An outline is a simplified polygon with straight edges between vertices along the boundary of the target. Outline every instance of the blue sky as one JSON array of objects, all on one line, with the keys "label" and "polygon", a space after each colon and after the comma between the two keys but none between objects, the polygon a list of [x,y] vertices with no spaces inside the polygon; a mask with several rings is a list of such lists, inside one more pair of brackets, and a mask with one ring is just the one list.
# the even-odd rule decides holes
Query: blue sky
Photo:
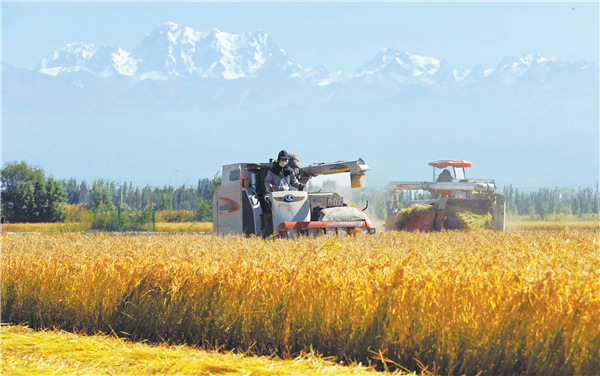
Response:
[{"label": "blue sky", "polygon": [[[478,64],[494,69],[504,56],[522,57],[527,54],[539,54],[547,58],[555,57],[564,62],[584,61],[599,63],[599,2],[423,2],[332,2],[328,3],[270,2],[179,2],[10,2],[1,1],[1,60],[19,68],[31,69],[49,54],[68,43],[83,42],[101,46],[120,47],[130,52],[154,28],[161,23],[172,22],[203,32],[214,28],[233,34],[261,30],[270,34],[278,46],[303,67],[323,66],[330,71],[355,71],[374,58],[378,52],[387,47],[445,60],[453,67],[469,69]],[[524,159],[540,158],[508,145],[467,146],[457,145],[458,155],[439,155],[424,149],[419,162],[414,155],[400,154],[392,158],[375,145],[392,144],[400,131],[379,140],[378,128],[373,127],[368,133],[374,144],[363,145],[351,134],[344,135],[360,152],[334,156],[320,157],[324,151],[313,145],[276,145],[269,153],[275,153],[281,148],[300,153],[306,163],[363,157],[373,169],[368,185],[382,186],[392,179],[429,179],[430,170],[425,163],[435,159],[464,158],[478,164],[472,176],[496,178],[498,182],[527,184],[526,188],[559,185],[584,184],[552,176],[545,180],[532,181],[529,175],[518,177],[502,163],[505,153],[522,155]],[[40,164],[49,173],[64,178],[73,177],[89,179],[133,179],[138,184],[180,184],[202,177],[212,177],[221,164],[246,161],[236,154],[212,159],[209,167],[201,171],[196,164],[190,162],[185,173],[179,161],[183,158],[188,161],[204,156],[194,148],[180,150],[178,144],[174,147],[173,158],[163,161],[149,149],[145,151],[164,164],[139,166],[133,163],[123,167],[108,158],[97,163],[111,173],[98,172],[84,161],[40,153],[37,158],[27,154],[28,163]],[[315,112],[302,118],[311,121],[322,115],[331,123],[351,122],[360,129],[359,121],[341,114]],[[239,124],[240,114],[223,114],[216,112],[207,117],[206,124],[229,119],[221,124]],[[377,114],[380,125],[389,127],[395,121],[396,112]],[[36,125],[52,129],[62,124],[61,116]],[[82,121],[104,121],[104,115],[86,112]],[[417,107],[407,119],[417,119],[431,110]],[[21,126],[20,122],[9,123],[3,115],[3,137],[11,126],[15,129]],[[448,122],[472,118],[458,109]],[[552,134],[545,134],[545,143],[560,144],[563,140]],[[585,184],[590,184],[598,179],[598,168],[592,168]],[[70,135],[81,145],[86,138],[95,136],[83,133]],[[563,114],[581,111],[565,102]],[[156,126],[174,113],[156,115]],[[365,125],[372,120],[369,108],[364,108]],[[242,158],[256,161],[266,157],[253,154]],[[499,128],[504,120],[513,118],[504,115],[495,120]],[[340,184],[347,185],[348,176],[336,177]],[[281,114],[264,114],[265,119],[277,119]],[[68,114],[60,114],[69,121],[81,121]],[[232,151],[239,154],[246,151],[237,144]],[[411,161],[402,165],[402,171],[397,171],[397,161]],[[521,109],[526,113],[534,110],[525,103]],[[581,117],[568,115],[567,119],[577,122]],[[431,124],[438,124],[432,114]],[[128,124],[125,117],[119,124]],[[174,145],[181,140],[171,139]]]},{"label": "blue sky", "polygon": [[157,24],[169,21],[201,31],[214,28],[231,33],[262,30],[272,35],[278,46],[286,51],[290,57],[305,67],[323,66],[330,71],[354,71],[369,61],[383,48],[390,47],[447,60],[450,65],[461,68],[471,68],[477,63],[487,68],[494,68],[506,54],[519,57],[533,52],[569,63],[581,59],[598,63],[599,49],[599,2],[574,3],[570,2],[490,3],[465,2],[461,3],[408,3],[404,2],[356,3],[339,2],[317,3],[262,2],[211,3],[185,2],[179,3],[145,2],[114,3],[100,2],[7,2],[2,1],[2,60],[19,68],[31,68],[48,54],[67,43],[81,42],[120,47],[130,52]]}]

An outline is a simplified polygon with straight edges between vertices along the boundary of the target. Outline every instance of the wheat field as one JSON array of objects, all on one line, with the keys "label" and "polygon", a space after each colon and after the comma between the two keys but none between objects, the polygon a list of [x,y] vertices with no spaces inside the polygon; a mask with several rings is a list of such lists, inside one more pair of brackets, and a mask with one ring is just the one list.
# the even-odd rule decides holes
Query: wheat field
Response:
[{"label": "wheat field", "polygon": [[[535,220],[529,221],[521,219],[508,219],[506,222],[506,231],[510,232],[517,231],[552,231],[575,230],[600,230],[600,223],[597,219],[585,220],[576,220],[572,218],[568,220]],[[90,232],[90,223],[76,222],[68,222],[64,223],[7,223],[2,225],[2,231],[11,233],[14,232],[35,232],[52,233],[86,231]],[[212,232],[213,228],[211,222],[156,222],[155,226],[156,232]],[[385,223],[381,221],[372,221],[376,228],[380,231],[385,227]],[[148,226],[148,231],[152,231],[152,224]]]},{"label": "wheat field", "polygon": [[[131,342],[121,338],[117,338],[112,334],[81,335],[54,329],[35,330],[19,325],[1,325],[0,330],[0,341],[2,345],[2,357],[0,357],[0,373],[4,376],[45,375],[87,375],[91,376],[106,375],[193,375],[197,376],[220,375],[300,376],[305,375],[340,376],[354,375],[371,376],[375,374],[371,367],[355,364],[337,364],[312,353],[299,356],[294,359],[282,360],[274,356],[257,356],[250,353],[243,354],[226,351],[207,351],[183,345],[153,344],[140,342]],[[409,374],[395,372],[396,376],[408,376]]]},{"label": "wheat field", "polygon": [[26,323],[33,328],[54,328],[86,333],[113,333],[132,340],[194,345],[289,358],[312,351],[339,361],[359,361],[402,370],[419,371],[425,368],[434,375],[484,375],[597,375],[600,371],[600,257],[597,231],[568,230],[560,232],[501,233],[488,231],[474,232],[409,233],[401,232],[343,238],[327,237],[267,241],[257,238],[185,234],[156,237],[67,234],[2,234],[2,322]]},{"label": "wheat field", "polygon": [[182,223],[174,222],[164,222],[160,223],[155,223],[156,231],[161,232],[212,232],[213,230],[212,222],[180,222]]},{"label": "wheat field", "polygon": [[[10,233],[17,232],[61,233],[70,232],[99,232],[96,230],[90,230],[90,224],[85,223],[73,222],[61,223],[7,223],[2,225],[2,231]],[[156,222],[155,226],[156,232],[212,232],[212,222]],[[146,231],[152,231],[152,224],[148,224]]]},{"label": "wheat field", "polygon": [[600,231],[600,221],[596,219],[597,220],[576,220],[564,221],[548,220],[526,221],[516,221],[506,220],[506,231],[561,231],[569,229],[572,230],[593,230]]}]

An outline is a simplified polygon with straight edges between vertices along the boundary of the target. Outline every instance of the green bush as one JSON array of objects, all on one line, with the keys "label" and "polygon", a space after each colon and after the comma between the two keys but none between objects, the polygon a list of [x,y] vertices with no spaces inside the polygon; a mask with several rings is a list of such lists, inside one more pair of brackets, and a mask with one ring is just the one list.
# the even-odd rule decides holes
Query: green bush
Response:
[{"label": "green bush", "polygon": [[2,191],[1,195],[2,207],[2,212],[10,222],[32,223],[55,222],[64,221],[66,214],[66,204],[67,200],[65,189],[61,181],[51,176],[46,178],[43,170],[38,166],[31,166],[23,162],[7,162],[1,170],[1,179]]},{"label": "green bush", "polygon": [[212,202],[206,199],[201,199],[196,203],[195,220],[202,222],[212,222]]},{"label": "green bush", "polygon": [[105,206],[101,206],[95,210],[94,217],[91,228],[94,229],[106,231],[117,231],[119,230],[134,231],[147,229],[147,225],[153,222],[153,207],[141,209],[121,208],[120,213],[118,208],[109,208]]},{"label": "green bush", "polygon": [[185,222],[193,222],[195,219],[195,212],[190,210],[165,210],[161,211],[156,211],[156,222],[180,223]]},{"label": "green bush", "polygon": [[64,222],[67,223],[78,223],[87,224],[89,227],[93,221],[93,214],[92,210],[88,204],[66,204],[66,216]]}]

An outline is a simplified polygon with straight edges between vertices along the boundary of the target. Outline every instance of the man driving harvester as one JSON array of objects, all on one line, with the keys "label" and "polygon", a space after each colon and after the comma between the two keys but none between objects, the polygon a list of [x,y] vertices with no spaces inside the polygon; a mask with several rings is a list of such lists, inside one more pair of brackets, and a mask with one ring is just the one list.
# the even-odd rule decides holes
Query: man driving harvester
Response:
[{"label": "man driving harvester", "polygon": [[278,155],[278,158],[276,162],[268,171],[265,180],[265,187],[267,191],[289,191],[291,186],[301,190],[304,188],[305,184],[299,182],[293,169],[288,165],[289,157],[288,153],[284,150],[281,150]]}]

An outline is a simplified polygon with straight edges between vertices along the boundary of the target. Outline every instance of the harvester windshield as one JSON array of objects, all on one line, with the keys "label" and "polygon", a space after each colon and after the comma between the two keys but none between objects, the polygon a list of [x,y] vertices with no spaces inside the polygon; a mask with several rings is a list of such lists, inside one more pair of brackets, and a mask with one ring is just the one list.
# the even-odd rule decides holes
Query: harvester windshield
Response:
[{"label": "harvester windshield", "polygon": [[455,166],[454,170],[455,174],[455,179],[457,179],[461,180],[466,178],[464,168],[456,168]]}]

